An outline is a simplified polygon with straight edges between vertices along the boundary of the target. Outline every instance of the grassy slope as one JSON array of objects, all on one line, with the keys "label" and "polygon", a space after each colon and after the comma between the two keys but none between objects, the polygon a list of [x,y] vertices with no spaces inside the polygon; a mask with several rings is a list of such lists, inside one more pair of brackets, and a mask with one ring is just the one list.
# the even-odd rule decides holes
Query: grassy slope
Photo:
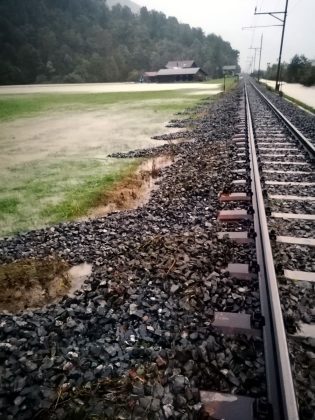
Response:
[{"label": "grassy slope", "polygon": [[[111,189],[114,183],[119,181],[136,169],[140,161],[136,159],[130,160],[108,159],[104,162],[93,159],[84,160],[84,156],[75,160],[66,156],[62,158],[52,157],[46,160],[20,164],[2,170],[0,165],[1,182],[0,191],[0,237],[66,220],[72,220],[87,213],[87,210],[98,204],[100,195]],[[39,94],[9,95],[0,97],[0,121],[9,121],[19,117],[31,117],[40,114],[46,115],[47,111],[88,110],[98,109],[127,102],[130,109],[135,108],[162,114],[162,119],[170,119],[173,113],[193,105],[206,95],[191,95],[186,91],[162,91],[158,92],[86,94]]]},{"label": "grassy slope", "polygon": [[108,190],[118,181],[135,169],[139,163],[137,159],[119,160],[113,159],[105,165],[100,161],[89,160],[83,161],[64,160],[44,162],[40,165],[28,164],[18,166],[8,171],[1,184],[0,191],[0,235],[13,234],[33,228],[39,228],[47,224],[55,223],[64,220],[71,220],[84,215],[89,208],[97,204],[100,194]]}]

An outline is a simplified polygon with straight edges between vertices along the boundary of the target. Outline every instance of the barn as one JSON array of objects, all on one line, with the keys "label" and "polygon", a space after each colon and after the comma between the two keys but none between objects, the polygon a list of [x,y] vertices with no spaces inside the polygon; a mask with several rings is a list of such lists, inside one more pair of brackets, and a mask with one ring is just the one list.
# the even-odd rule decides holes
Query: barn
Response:
[{"label": "barn", "polygon": [[157,81],[161,83],[178,82],[200,81],[204,81],[206,78],[206,74],[199,66],[194,68],[180,68],[162,69],[157,72]]},{"label": "barn", "polygon": [[170,83],[175,82],[183,82],[202,81],[206,80],[207,74],[199,67],[196,64],[193,60],[186,60],[182,61],[170,61],[166,64],[165,68],[159,70],[155,72],[148,72],[144,73],[143,78],[144,81],[149,82]]},{"label": "barn", "polygon": [[145,72],[142,77],[141,79],[145,82],[155,82],[159,81],[157,79],[158,72]]},{"label": "barn", "polygon": [[194,61],[192,60],[186,60],[182,61],[170,61],[166,64],[165,68],[167,69],[180,68],[194,68],[198,67]]}]

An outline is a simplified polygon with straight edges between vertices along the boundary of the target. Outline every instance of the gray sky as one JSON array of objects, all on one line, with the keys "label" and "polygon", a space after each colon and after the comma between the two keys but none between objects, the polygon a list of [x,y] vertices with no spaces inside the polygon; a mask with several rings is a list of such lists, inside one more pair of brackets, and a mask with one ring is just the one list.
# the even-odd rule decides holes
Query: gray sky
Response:
[{"label": "gray sky", "polygon": [[[249,47],[259,47],[262,31],[264,38],[262,56],[262,67],[265,68],[268,62],[275,63],[278,59],[282,27],[259,28],[252,30],[241,30],[245,26],[281,24],[271,16],[254,16],[254,10],[257,5],[257,11],[283,11],[285,6],[285,0],[154,0],[134,0],[140,5],[152,9],[158,10],[169,16],[176,16],[179,21],[197,27],[201,27],[206,34],[213,32],[231,43],[232,47],[240,51],[240,63],[244,71],[248,68],[248,58],[253,55],[254,50],[249,50]],[[289,0],[288,15],[284,43],[283,57],[285,61],[289,61],[295,53],[306,55],[308,58],[315,59],[315,0]],[[258,68],[258,55],[256,61]]]}]

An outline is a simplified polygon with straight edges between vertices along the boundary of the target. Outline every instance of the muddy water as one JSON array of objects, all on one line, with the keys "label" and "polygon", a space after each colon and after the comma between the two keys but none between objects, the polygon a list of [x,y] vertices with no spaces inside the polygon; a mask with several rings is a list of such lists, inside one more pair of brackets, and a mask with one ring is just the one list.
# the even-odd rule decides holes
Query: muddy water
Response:
[{"label": "muddy water", "polygon": [[141,171],[152,171],[152,168],[155,164],[156,169],[162,169],[169,166],[173,163],[171,158],[168,156],[160,156],[153,158],[149,159],[142,163],[138,169],[137,173],[141,173]]},{"label": "muddy water", "polygon": [[103,217],[113,212],[130,210],[132,209],[136,209],[145,205],[149,200],[153,191],[157,188],[156,184],[158,179],[157,172],[162,169],[169,166],[173,163],[172,158],[168,156],[162,156],[150,159],[149,159],[142,163],[136,172],[135,176],[131,177],[129,181],[122,183],[111,195],[108,199],[107,203],[91,210],[89,213],[87,218],[94,218]]},{"label": "muddy water", "polygon": [[[287,83],[283,82],[281,88],[283,92],[287,95],[292,97],[310,106],[315,108],[315,86],[307,87],[300,84],[294,83]],[[275,81],[273,81],[262,79],[262,82],[265,83],[274,88],[275,86]]]},{"label": "muddy water", "polygon": [[73,296],[76,291],[81,289],[84,283],[92,273],[92,265],[87,263],[83,263],[83,264],[78,265],[71,268],[68,272],[69,277],[71,282],[71,284],[70,288],[67,293],[69,296]]},{"label": "muddy water", "polygon": [[[46,260],[26,260],[8,265],[0,266],[0,280],[11,279],[7,285],[2,281],[5,290],[0,297],[0,312],[7,311],[13,313],[40,308],[52,303],[57,303],[64,295],[73,296],[75,292],[84,288],[84,283],[92,273],[92,265],[85,263],[70,268],[66,262],[49,256]],[[153,190],[157,188],[157,180],[162,178],[158,176],[160,170],[172,164],[174,160],[169,156],[161,156],[144,161],[135,172],[128,179],[121,182],[114,191],[110,193],[106,204],[91,211],[90,217],[99,217],[104,216],[114,211],[122,211],[137,208],[146,204],[149,200]]]}]

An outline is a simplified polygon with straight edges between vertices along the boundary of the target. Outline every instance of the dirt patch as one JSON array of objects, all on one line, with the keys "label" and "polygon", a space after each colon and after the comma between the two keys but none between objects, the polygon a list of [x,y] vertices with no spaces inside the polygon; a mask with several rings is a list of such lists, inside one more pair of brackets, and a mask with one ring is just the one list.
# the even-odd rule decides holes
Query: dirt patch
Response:
[{"label": "dirt patch", "polygon": [[84,281],[91,274],[91,266],[87,264],[82,264],[79,266],[70,268],[67,262],[54,257],[48,257],[43,259],[27,259],[0,266],[0,282],[1,286],[0,301],[0,312],[7,311],[14,313],[28,309],[32,309],[42,307],[50,303],[55,302],[67,294],[72,294],[81,287]]},{"label": "dirt patch", "polygon": [[144,161],[135,173],[129,175],[122,181],[116,184],[113,190],[103,195],[100,200],[102,204],[89,212],[88,218],[94,218],[106,216],[108,214],[117,211],[121,211],[135,209],[144,205],[149,201],[151,193],[156,187],[156,181],[159,175],[161,169],[171,165],[173,161],[171,156],[161,156]]}]

